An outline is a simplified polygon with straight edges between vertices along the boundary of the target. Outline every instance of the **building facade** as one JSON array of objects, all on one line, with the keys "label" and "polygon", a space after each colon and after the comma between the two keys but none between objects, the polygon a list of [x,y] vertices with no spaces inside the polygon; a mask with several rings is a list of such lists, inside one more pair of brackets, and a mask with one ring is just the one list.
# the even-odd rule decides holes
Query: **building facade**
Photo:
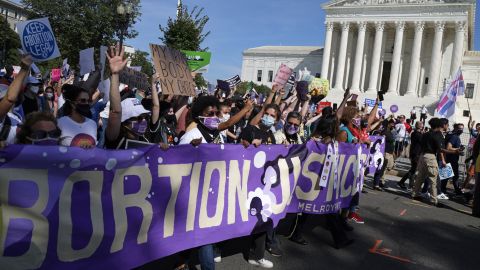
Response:
[{"label": "building facade", "polygon": [[25,21],[27,18],[27,14],[23,6],[11,1],[7,0],[0,0],[0,16],[7,19],[8,22],[12,30],[16,30],[16,23],[20,22],[21,21]]},{"label": "building facade", "polygon": [[242,81],[251,81],[257,84],[262,84],[271,87],[275,76],[279,68],[282,63],[297,71],[306,68],[310,71],[312,75],[320,75],[322,62],[323,51],[323,47],[305,46],[265,46],[248,49],[243,52],[242,70],[241,77]]},{"label": "building facade", "polygon": [[400,107],[402,113],[407,113],[414,106],[428,105],[431,115],[445,86],[461,66],[468,90],[468,95],[459,97],[457,104],[457,121],[464,122],[463,111],[468,109],[467,98],[471,107],[473,116],[480,120],[480,96],[478,92],[480,54],[473,51],[476,0],[336,0],[323,5],[326,15],[325,21],[326,32],[321,76],[329,80],[332,87],[333,100],[343,98],[343,92],[347,87],[363,96],[374,97],[380,89],[388,94],[385,103],[394,103]]}]

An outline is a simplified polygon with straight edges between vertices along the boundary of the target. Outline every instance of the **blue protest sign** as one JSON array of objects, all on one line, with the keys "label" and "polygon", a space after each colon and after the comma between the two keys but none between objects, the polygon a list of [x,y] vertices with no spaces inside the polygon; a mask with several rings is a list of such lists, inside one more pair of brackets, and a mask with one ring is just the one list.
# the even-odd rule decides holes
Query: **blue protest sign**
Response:
[{"label": "blue protest sign", "polygon": [[47,18],[41,18],[32,20],[21,22],[17,24],[17,31],[20,37],[22,45],[23,51],[30,54],[35,62],[40,62],[49,60],[60,56],[60,54],[53,31]]}]

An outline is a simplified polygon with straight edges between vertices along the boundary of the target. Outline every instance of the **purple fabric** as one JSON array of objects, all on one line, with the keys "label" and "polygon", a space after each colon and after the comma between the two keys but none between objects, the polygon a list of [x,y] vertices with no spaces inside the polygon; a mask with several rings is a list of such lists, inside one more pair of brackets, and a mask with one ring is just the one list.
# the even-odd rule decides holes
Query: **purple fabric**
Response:
[{"label": "purple fabric", "polygon": [[[18,264],[16,258],[29,268],[54,269],[130,269],[183,250],[242,236],[264,230],[268,226],[276,225],[288,212],[301,212],[317,214],[331,213],[349,205],[357,180],[354,176],[359,145],[352,144],[340,144],[339,150],[338,185],[332,175],[327,188],[315,190],[325,157],[326,146],[313,141],[302,145],[287,146],[281,145],[244,149],[242,145],[202,145],[196,148],[190,145],[177,146],[165,151],[156,146],[130,150],[112,151],[51,146],[30,146],[12,145],[0,151],[0,203],[3,219],[2,242],[2,266],[9,269]],[[38,266],[33,266],[34,261],[21,258],[30,248],[34,251],[46,251],[45,257],[40,256]],[[136,206],[123,209],[121,205],[131,201],[128,196],[136,196],[141,193],[139,200],[146,210]],[[17,213],[28,214],[26,218],[7,217],[6,205],[17,208]],[[70,247],[82,258],[68,259],[59,255]],[[143,222],[151,213],[151,223],[146,222],[146,234],[144,239],[139,235]],[[46,198],[46,205],[36,210],[27,209],[38,203],[40,198]],[[90,253],[79,254],[83,249],[98,240]],[[32,243],[33,236],[49,244],[44,250],[38,242]],[[103,221],[100,232],[93,234],[94,226]],[[113,246],[116,232],[120,240],[118,250]],[[101,212],[100,218],[92,220],[91,214]],[[118,213],[126,215],[126,221],[121,223]],[[122,227],[126,228],[125,239],[120,232]],[[39,231],[38,224],[43,224],[47,229]],[[69,235],[66,225],[71,222],[72,227]],[[171,234],[166,227],[173,223]],[[166,214],[169,209],[174,210],[170,216]],[[242,184],[247,178],[248,182],[243,189]],[[67,185],[76,178],[76,184]],[[175,182],[179,192],[174,192]],[[101,203],[95,202],[95,198],[100,198]],[[367,149],[363,148],[363,154],[367,154]],[[218,197],[224,198],[217,204]],[[58,244],[67,244],[67,248]],[[176,178],[172,174],[181,175]]]}]

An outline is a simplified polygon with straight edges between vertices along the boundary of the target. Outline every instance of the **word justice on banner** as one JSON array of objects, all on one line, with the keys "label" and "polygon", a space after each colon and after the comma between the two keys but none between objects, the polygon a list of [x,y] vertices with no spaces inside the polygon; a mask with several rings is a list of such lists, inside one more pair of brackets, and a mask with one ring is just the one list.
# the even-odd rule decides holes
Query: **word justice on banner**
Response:
[{"label": "word justice on banner", "polygon": [[163,94],[173,95],[192,96],[196,96],[195,87],[196,87],[190,70],[187,64],[186,56],[180,51],[160,45],[150,44],[151,53],[155,67],[156,73],[159,77],[158,80],[160,83]]},{"label": "word justice on banner", "polygon": [[246,149],[239,145],[202,145],[197,148],[187,145],[173,147],[165,151],[157,145],[138,149],[115,151],[47,146],[30,146],[12,145],[0,152],[0,254],[0,265],[6,269],[130,269],[186,249],[253,234],[274,226],[288,213],[328,214],[347,206],[363,180],[361,168],[368,158],[368,150],[360,145],[340,144],[335,154],[338,174],[331,170],[324,188],[317,188],[327,153],[327,146],[310,140],[307,144],[286,147],[282,145]]}]

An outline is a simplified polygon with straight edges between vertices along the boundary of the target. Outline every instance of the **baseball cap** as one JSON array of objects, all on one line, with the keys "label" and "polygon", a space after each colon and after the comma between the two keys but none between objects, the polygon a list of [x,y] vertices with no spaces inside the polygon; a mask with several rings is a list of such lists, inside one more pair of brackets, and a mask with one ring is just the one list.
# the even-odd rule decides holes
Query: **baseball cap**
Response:
[{"label": "baseball cap", "polygon": [[146,110],[141,103],[137,98],[127,98],[121,102],[122,109],[122,113],[121,122],[123,122],[133,117],[138,117],[138,116],[143,114],[150,113],[150,111]]}]

